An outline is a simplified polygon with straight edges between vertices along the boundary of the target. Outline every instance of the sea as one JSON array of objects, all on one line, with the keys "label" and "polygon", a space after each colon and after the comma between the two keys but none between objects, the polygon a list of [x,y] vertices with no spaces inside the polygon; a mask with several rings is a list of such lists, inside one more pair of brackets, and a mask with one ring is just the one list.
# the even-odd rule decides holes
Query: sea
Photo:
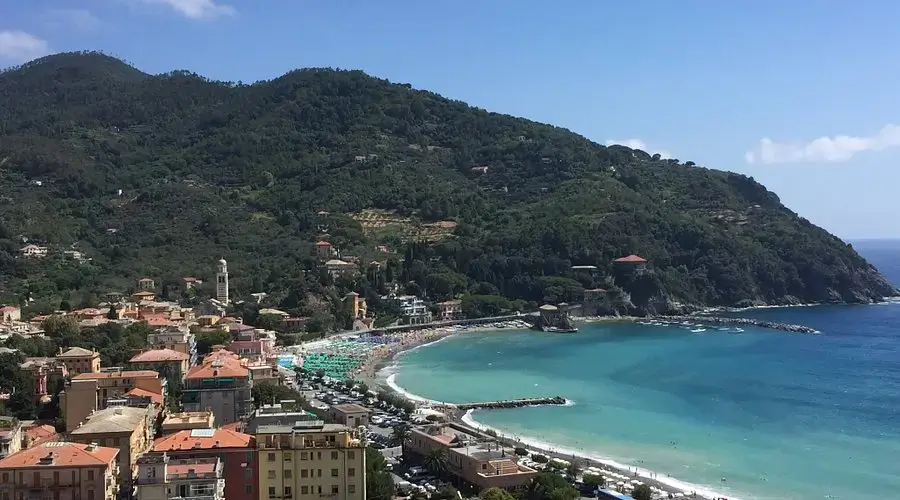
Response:
[{"label": "sea", "polygon": [[[558,395],[569,399],[570,405],[475,411],[466,416],[469,421],[540,446],[656,472],[659,478],[683,481],[696,491],[741,499],[900,499],[900,301],[874,305],[824,306],[751,309],[740,315],[809,326],[822,332],[815,336],[751,328],[718,329],[714,326],[661,326],[622,322],[584,325],[577,334],[548,334],[530,331],[467,332],[407,352],[381,373],[394,388],[423,399],[454,403]],[[900,241],[854,241],[854,247],[896,284],[900,284]]]}]

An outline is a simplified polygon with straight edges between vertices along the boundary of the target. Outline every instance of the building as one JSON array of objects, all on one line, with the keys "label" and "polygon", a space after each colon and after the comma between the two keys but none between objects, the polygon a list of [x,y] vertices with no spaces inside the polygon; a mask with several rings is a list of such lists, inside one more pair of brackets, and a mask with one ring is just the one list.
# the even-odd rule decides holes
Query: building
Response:
[{"label": "building", "polygon": [[200,429],[208,429],[214,427],[214,414],[210,411],[201,411],[199,412],[190,412],[172,413],[167,415],[161,426],[162,434],[167,435],[185,430]]},{"label": "building", "polygon": [[56,359],[64,364],[70,374],[75,375],[87,373],[96,373],[100,372],[100,356],[99,352],[78,347],[73,347],[57,355]]},{"label": "building", "polygon": [[438,321],[453,321],[463,319],[462,303],[461,300],[451,300],[449,301],[441,302],[437,304],[438,312]]},{"label": "building", "polygon": [[216,277],[216,297],[219,302],[226,305],[229,305],[229,294],[228,273],[226,260],[223,258],[218,261]]},{"label": "building", "polygon": [[30,373],[34,381],[35,395],[35,400],[49,400],[52,394],[56,393],[60,384],[63,384],[69,373],[66,365],[54,358],[36,357],[27,358],[20,366],[21,371]]},{"label": "building", "polygon": [[358,292],[348,292],[344,298],[345,307],[347,307],[349,317],[353,320],[361,320],[365,318],[367,314],[367,304],[365,298],[360,298]]},{"label": "building", "polygon": [[404,453],[411,462],[421,462],[433,449],[443,449],[447,452],[448,471],[458,483],[473,487],[480,491],[493,487],[514,490],[524,487],[539,473],[535,470],[517,463],[517,458],[515,454],[502,449],[495,439],[489,436],[468,432],[463,427],[453,424],[441,424],[411,430],[410,436],[404,446]]},{"label": "building", "polygon": [[66,431],[72,431],[94,411],[106,408],[109,401],[122,401],[128,397],[129,393],[139,397],[137,402],[147,397],[154,399],[156,403],[163,401],[165,396],[166,380],[159,377],[158,372],[146,370],[139,371],[115,371],[96,373],[86,373],[74,376],[60,394],[60,404],[66,423]]},{"label": "building", "polygon": [[156,293],[153,291],[148,290],[144,291],[140,291],[135,293],[130,296],[139,303],[147,301],[152,302],[156,299]]},{"label": "building", "polygon": [[40,425],[32,425],[29,427],[23,429],[22,449],[26,449],[40,445],[46,442],[55,441],[59,441],[59,435],[54,427],[46,424]]},{"label": "building", "polygon": [[402,312],[403,323],[409,325],[415,325],[429,323],[432,321],[431,313],[424,301],[416,296],[401,296],[395,297]]},{"label": "building", "polygon": [[259,497],[284,500],[310,500],[325,497],[344,500],[364,500],[366,495],[365,488],[365,449],[362,443],[347,426],[336,424],[327,424],[319,420],[298,421],[292,425],[261,425],[257,427],[256,441],[259,455]]},{"label": "building", "polygon": [[183,384],[182,401],[184,411],[198,411],[211,410],[215,416],[215,426],[219,426],[237,421],[249,413],[252,406],[251,390],[252,382],[249,370],[236,354],[225,350],[219,350],[208,355],[199,366],[195,366],[188,371]]},{"label": "building", "polygon": [[22,426],[18,419],[12,417],[2,416],[0,419],[0,459],[4,458],[21,450],[23,439]]},{"label": "building", "polygon": [[224,461],[223,468],[225,477],[233,480],[226,481],[225,496],[228,500],[258,500],[263,498],[258,492],[258,466],[256,446],[253,436],[226,429],[195,429],[182,431],[157,439],[153,445],[152,454],[166,454],[172,459],[203,458],[220,458]]},{"label": "building", "polygon": [[11,305],[8,305],[0,307],[0,323],[9,323],[21,321],[21,309],[17,306]]},{"label": "building", "polygon": [[320,241],[316,243],[316,255],[319,260],[325,261],[331,258],[334,254],[333,247],[331,243],[327,241]]},{"label": "building", "polygon": [[118,491],[118,476],[117,457],[119,452],[116,448],[65,442],[47,442],[1,459],[0,462],[0,497],[6,500],[116,500]]},{"label": "building", "polygon": [[182,277],[182,290],[187,291],[196,288],[202,285],[203,281],[195,277]]},{"label": "building", "polygon": [[632,254],[627,256],[615,259],[614,261],[614,265],[617,271],[629,273],[640,274],[646,271],[647,260],[637,255]]},{"label": "building", "polygon": [[214,457],[204,458],[171,459],[166,453],[145,455],[137,460],[138,474],[135,478],[136,496],[141,500],[167,500],[171,499],[212,500],[225,500],[225,479],[222,460]]},{"label": "building", "polygon": [[137,289],[140,291],[153,291],[155,288],[155,283],[153,279],[147,277],[137,280]]},{"label": "building", "polygon": [[368,426],[369,422],[370,410],[367,408],[358,404],[337,404],[329,407],[328,412],[329,419],[334,422],[353,428],[360,426]]},{"label": "building", "polygon": [[42,258],[48,256],[48,248],[45,246],[40,246],[32,244],[29,244],[20,249],[20,253],[23,257],[28,258]]},{"label": "building", "polygon": [[171,349],[188,355],[188,361],[190,367],[196,364],[198,355],[197,350],[196,336],[186,327],[166,327],[148,335],[148,342],[154,349]]},{"label": "building", "polygon": [[152,443],[154,416],[152,408],[149,404],[147,408],[121,407],[112,407],[97,411],[88,416],[84,423],[69,433],[70,440],[77,443],[90,444],[94,443],[119,448],[118,458],[122,493],[128,498],[133,486],[133,476],[136,471],[136,459],[151,447]]},{"label": "building", "polygon": [[325,262],[325,267],[328,273],[335,279],[342,277],[348,277],[353,275],[357,270],[357,265],[338,259],[332,259]]},{"label": "building", "polygon": [[156,371],[164,376],[181,378],[187,373],[189,366],[190,355],[176,350],[165,348],[144,351],[132,357],[129,362],[135,370],[151,370]]},{"label": "building", "polygon": [[259,426],[285,425],[289,426],[299,421],[317,421],[321,418],[314,414],[301,410],[296,407],[296,402],[292,400],[284,400],[278,403],[266,404],[255,410],[249,418],[246,427],[247,432],[256,433]]}]

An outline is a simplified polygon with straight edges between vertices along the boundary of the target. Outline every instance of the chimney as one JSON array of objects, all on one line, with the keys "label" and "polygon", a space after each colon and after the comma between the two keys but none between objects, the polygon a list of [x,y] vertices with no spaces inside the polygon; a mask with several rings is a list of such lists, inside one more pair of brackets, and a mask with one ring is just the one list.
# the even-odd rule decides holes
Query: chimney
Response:
[{"label": "chimney", "polygon": [[45,456],[41,457],[39,460],[39,465],[52,465],[54,461],[54,457],[52,452],[50,452]]},{"label": "chimney", "polygon": [[99,445],[95,442],[92,442],[85,447],[85,451],[91,452],[95,451],[98,446]]}]

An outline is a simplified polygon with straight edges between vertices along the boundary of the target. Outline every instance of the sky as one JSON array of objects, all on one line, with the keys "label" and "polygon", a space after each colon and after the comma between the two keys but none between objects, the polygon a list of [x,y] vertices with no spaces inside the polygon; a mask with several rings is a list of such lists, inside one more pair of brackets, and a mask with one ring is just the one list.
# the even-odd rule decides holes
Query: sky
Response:
[{"label": "sky", "polygon": [[334,67],[363,70],[375,76],[429,90],[490,110],[565,127],[599,143],[618,143],[705,166],[748,174],[778,194],[789,208],[843,238],[900,238],[895,191],[900,184],[900,97],[900,65],[892,51],[900,47],[900,2],[873,0],[858,3],[834,0],[729,2],[713,0],[550,1],[542,0],[457,0],[450,2],[415,0],[0,0],[0,68],[52,53],[76,50],[103,50],[153,74],[184,68],[214,79],[249,82],[272,78],[299,67]]}]

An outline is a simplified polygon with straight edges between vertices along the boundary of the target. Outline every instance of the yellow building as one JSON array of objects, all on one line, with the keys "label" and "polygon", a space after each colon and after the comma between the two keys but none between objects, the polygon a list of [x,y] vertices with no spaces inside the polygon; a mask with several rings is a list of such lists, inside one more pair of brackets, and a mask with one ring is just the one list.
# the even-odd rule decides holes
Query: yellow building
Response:
[{"label": "yellow building", "polygon": [[88,373],[96,373],[100,372],[100,356],[99,352],[86,349],[79,347],[73,347],[68,350],[58,355],[57,360],[61,361],[66,367],[69,373],[73,375]]},{"label": "yellow building", "polygon": [[91,414],[82,425],[70,432],[69,438],[75,443],[103,445],[119,449],[118,459],[119,471],[121,476],[120,489],[127,492],[131,492],[133,476],[137,467],[137,458],[152,446],[154,415],[152,406],[146,408],[124,407],[112,407],[97,411]]},{"label": "yellow building", "polygon": [[365,500],[365,447],[348,426],[336,424],[327,424],[318,420],[296,422],[292,425],[259,425],[256,430],[256,439],[259,456],[259,497],[272,499],[313,500],[324,496],[340,500]]}]

